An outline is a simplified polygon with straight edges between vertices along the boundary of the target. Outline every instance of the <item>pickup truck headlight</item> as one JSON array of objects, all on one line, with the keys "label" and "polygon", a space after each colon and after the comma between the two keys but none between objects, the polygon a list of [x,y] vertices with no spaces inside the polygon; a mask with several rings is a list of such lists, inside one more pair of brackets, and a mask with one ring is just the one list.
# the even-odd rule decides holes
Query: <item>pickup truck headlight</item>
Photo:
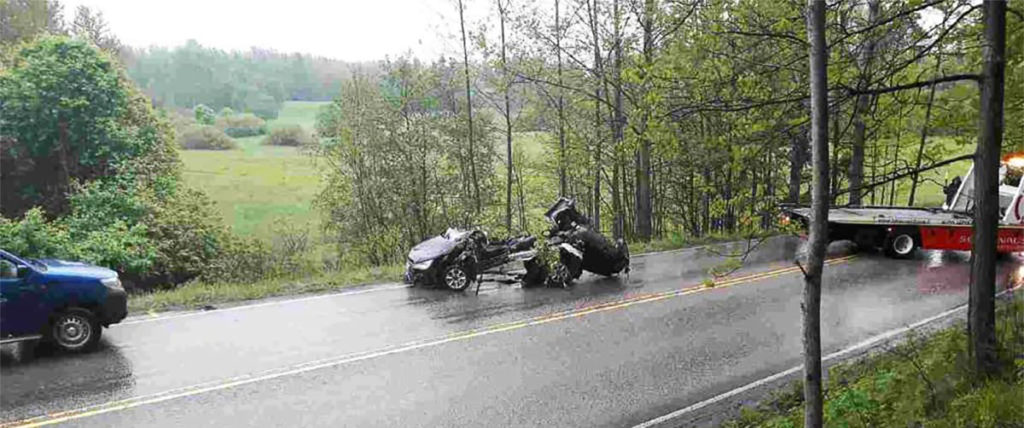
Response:
[{"label": "pickup truck headlight", "polygon": [[421,262],[412,264],[411,267],[414,270],[424,270],[428,269],[431,265],[433,261],[434,260],[428,260]]},{"label": "pickup truck headlight", "polygon": [[101,284],[109,288],[118,289],[122,289],[122,284],[118,277],[110,277],[112,278],[107,278],[100,280]]}]

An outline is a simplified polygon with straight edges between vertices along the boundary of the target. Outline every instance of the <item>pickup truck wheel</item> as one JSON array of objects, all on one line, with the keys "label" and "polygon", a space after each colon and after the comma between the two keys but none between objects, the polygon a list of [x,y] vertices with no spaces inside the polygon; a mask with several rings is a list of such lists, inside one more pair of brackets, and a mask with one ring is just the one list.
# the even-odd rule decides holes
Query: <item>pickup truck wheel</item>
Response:
[{"label": "pickup truck wheel", "polygon": [[443,276],[443,281],[446,287],[455,291],[463,291],[467,289],[471,282],[470,276],[466,270],[461,266],[457,264],[455,264],[445,268]]},{"label": "pickup truck wheel", "polygon": [[917,240],[910,233],[896,233],[886,238],[884,245],[884,249],[887,256],[894,258],[902,259],[909,258],[917,248]]},{"label": "pickup truck wheel", "polygon": [[80,352],[92,349],[98,344],[102,333],[102,329],[96,317],[91,311],[81,308],[70,308],[58,314],[54,317],[50,327],[48,339],[60,349],[71,352]]}]

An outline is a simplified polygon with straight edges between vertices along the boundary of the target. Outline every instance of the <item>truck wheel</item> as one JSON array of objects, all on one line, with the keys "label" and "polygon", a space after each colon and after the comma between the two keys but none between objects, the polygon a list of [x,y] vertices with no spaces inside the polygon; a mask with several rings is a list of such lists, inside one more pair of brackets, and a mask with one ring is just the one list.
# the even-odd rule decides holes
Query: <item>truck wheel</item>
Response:
[{"label": "truck wheel", "polygon": [[471,281],[470,276],[466,270],[461,266],[457,264],[453,264],[444,270],[443,281],[446,287],[455,291],[463,291],[467,289],[472,281]]},{"label": "truck wheel", "polygon": [[898,232],[887,237],[884,244],[884,250],[886,255],[893,258],[902,259],[910,258],[918,246],[917,241],[914,236],[908,233]]},{"label": "truck wheel", "polygon": [[91,311],[81,308],[71,308],[57,314],[53,319],[48,334],[49,341],[64,351],[75,352],[80,352],[93,349],[98,343],[102,333],[102,329],[96,317]]}]

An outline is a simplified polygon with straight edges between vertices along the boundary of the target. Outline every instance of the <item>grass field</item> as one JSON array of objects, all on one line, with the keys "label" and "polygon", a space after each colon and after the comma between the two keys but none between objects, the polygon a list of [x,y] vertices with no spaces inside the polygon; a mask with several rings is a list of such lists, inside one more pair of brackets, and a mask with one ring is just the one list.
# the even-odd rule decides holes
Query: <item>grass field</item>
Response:
[{"label": "grass field", "polygon": [[[311,158],[293,147],[261,146],[262,136],[235,139],[239,144],[239,149],[224,151],[185,150],[180,152],[184,165],[184,177],[187,183],[204,191],[212,198],[224,219],[238,235],[268,238],[274,234],[275,227],[284,224],[299,224],[315,228],[318,224],[318,216],[310,204],[319,187],[319,175]],[[269,128],[290,124],[298,124],[312,131],[317,109],[327,103],[305,102],[286,102],[277,120],[268,121]]]},{"label": "grass field", "polygon": [[[279,225],[305,225],[312,233],[319,225],[319,215],[310,204],[319,189],[319,173],[312,159],[295,148],[261,145],[263,136],[236,139],[240,148],[227,151],[182,151],[185,178],[188,183],[205,191],[213,199],[226,222],[240,235],[271,238]],[[514,143],[519,153],[534,168],[525,171],[528,205],[534,204],[527,216],[539,217],[549,202],[531,200],[554,195],[552,178],[541,175],[537,168],[551,155],[546,133],[522,132],[514,135]],[[944,198],[939,182],[944,183],[954,176],[965,174],[971,162],[965,161],[922,175],[925,179],[919,186],[915,206],[940,207]],[[286,102],[277,119],[267,122],[270,129],[288,125],[300,125],[308,131],[313,131],[317,112],[326,102]],[[957,144],[952,138],[936,137],[929,140],[926,152],[932,159],[943,159],[971,152],[974,144]],[[899,158],[903,160],[915,159],[918,146],[916,139],[908,138],[901,143]],[[894,201],[895,206],[906,204],[910,189],[909,179],[900,180]],[[495,142],[499,163],[499,174],[503,175],[504,153],[504,138],[497,138]],[[879,190],[874,204],[888,205],[888,195],[883,201]],[[872,181],[870,166],[866,166],[866,181]],[[864,202],[871,203],[869,195]]]}]

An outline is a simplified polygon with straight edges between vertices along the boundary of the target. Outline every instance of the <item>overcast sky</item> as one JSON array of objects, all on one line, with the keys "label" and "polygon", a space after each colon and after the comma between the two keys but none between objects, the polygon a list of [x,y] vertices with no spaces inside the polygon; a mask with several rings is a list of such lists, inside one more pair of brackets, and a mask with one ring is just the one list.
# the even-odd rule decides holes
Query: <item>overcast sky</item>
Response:
[{"label": "overcast sky", "polygon": [[[459,46],[451,37],[458,29],[456,0],[292,0],[282,1],[200,0],[146,1],[132,0],[65,0],[65,19],[72,20],[76,7],[83,5],[102,12],[112,31],[123,43],[135,47],[180,45],[189,39],[195,39],[202,45],[231,50],[244,50],[256,46],[287,52],[301,52],[349,61],[364,61],[382,59],[387,55],[394,57],[408,51],[423,59],[433,58],[442,53],[454,53]],[[487,12],[486,7],[478,1],[468,0],[467,5],[467,18]]]}]

